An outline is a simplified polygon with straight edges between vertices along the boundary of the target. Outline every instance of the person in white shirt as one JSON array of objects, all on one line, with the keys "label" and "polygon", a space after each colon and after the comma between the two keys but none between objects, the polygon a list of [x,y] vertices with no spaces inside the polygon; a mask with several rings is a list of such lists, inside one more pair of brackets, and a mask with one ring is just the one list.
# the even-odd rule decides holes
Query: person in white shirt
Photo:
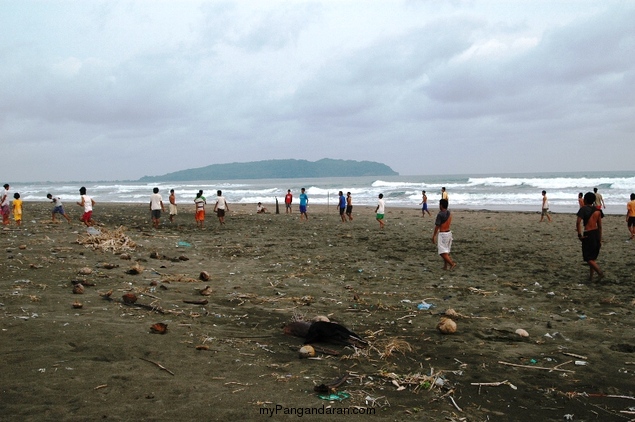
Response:
[{"label": "person in white shirt", "polygon": [[378,203],[375,211],[376,215],[376,219],[379,223],[380,225],[380,229],[383,229],[385,225],[384,219],[385,207],[385,203],[383,199],[383,194],[379,194],[378,198]]},{"label": "person in white shirt", "polygon": [[70,223],[70,219],[66,214],[60,197],[53,197],[51,193],[47,194],[47,198],[54,204],[54,207],[52,211],[52,222],[57,222],[55,218],[55,215],[59,213],[60,215],[66,219],[68,223]]},{"label": "person in white shirt", "polygon": [[164,206],[161,195],[159,193],[159,188],[155,187],[153,190],[153,194],[151,195],[150,204],[149,204],[151,212],[152,222],[155,229],[159,227],[160,222],[161,212],[164,211]]},{"label": "person in white shirt", "polygon": [[222,195],[222,191],[218,189],[217,194],[217,200],[214,209],[218,217],[220,225],[225,225],[225,213],[229,211],[229,208],[225,198]]},{"label": "person in white shirt", "polygon": [[95,204],[95,202],[91,197],[87,195],[87,191],[85,187],[81,187],[79,191],[81,196],[80,201],[76,204],[84,208],[84,213],[80,219],[86,226],[91,227],[94,223],[92,219],[93,208]]}]

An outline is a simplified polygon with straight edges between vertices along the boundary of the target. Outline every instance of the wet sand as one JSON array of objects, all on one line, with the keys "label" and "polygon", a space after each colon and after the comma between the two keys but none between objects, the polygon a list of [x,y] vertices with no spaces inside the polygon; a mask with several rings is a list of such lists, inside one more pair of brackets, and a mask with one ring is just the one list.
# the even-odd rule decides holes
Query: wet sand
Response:
[{"label": "wet sand", "polygon": [[[96,204],[97,229],[111,233],[119,226],[125,227],[113,239],[128,242],[112,251],[104,240],[95,250],[86,243],[86,229],[78,221],[79,207],[66,204],[74,223],[50,223],[50,204],[25,203],[23,228],[12,226],[0,232],[4,258],[0,262],[1,358],[0,420],[138,421],[262,419],[275,412],[272,418],[318,420],[345,418],[381,420],[520,420],[563,421],[568,414],[576,420],[622,421],[635,418],[635,242],[629,242],[624,216],[606,215],[604,243],[598,262],[607,275],[601,283],[588,283],[588,268],[582,260],[573,214],[553,214],[553,223],[538,223],[539,213],[453,210],[453,257],[458,264],[454,271],[445,271],[431,239],[434,220],[413,209],[387,208],[386,228],[381,232],[370,207],[355,207],[353,223],[342,224],[335,208],[310,206],[308,222],[300,221],[298,213],[256,215],[254,205],[233,205],[222,229],[209,207],[204,230],[195,228],[192,206],[182,205],[174,225],[163,215],[160,230],[152,229],[147,205]],[[362,350],[333,344],[317,345],[339,355],[318,353],[315,359],[298,359],[302,339],[284,335],[281,326],[295,319],[308,319],[324,314],[364,337],[371,346]],[[348,380],[335,390],[349,394],[343,401],[320,399],[313,386],[333,381],[348,373]],[[442,336],[435,327],[448,308],[456,310],[457,333]],[[150,328],[155,323],[167,323],[167,334],[154,334]],[[139,300],[133,305],[123,304],[122,295],[133,292]],[[311,415],[307,412],[349,412],[346,416]],[[73,282],[84,284],[84,294],[73,294]],[[422,300],[433,305],[429,310],[416,308]],[[514,333],[518,328],[528,331],[528,339]],[[213,291],[208,297],[199,292],[208,285]],[[210,281],[199,280],[202,271],[209,273]],[[184,303],[208,300],[207,304]]]}]

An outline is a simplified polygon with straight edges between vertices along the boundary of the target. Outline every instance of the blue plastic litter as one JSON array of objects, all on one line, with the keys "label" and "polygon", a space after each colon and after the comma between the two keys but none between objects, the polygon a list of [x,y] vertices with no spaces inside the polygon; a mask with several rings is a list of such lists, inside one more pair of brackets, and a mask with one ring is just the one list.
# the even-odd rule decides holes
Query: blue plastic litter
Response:
[{"label": "blue plastic litter", "polygon": [[340,402],[350,397],[350,394],[349,394],[345,392],[337,392],[335,393],[318,395],[319,398],[323,400],[334,401],[340,401]]}]

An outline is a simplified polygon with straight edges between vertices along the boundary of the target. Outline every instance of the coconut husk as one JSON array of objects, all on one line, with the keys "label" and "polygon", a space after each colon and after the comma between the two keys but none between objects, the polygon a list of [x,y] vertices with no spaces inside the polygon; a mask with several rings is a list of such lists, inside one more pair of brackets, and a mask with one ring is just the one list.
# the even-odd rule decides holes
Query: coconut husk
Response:
[{"label": "coconut husk", "polygon": [[167,331],[168,326],[164,323],[156,323],[152,325],[151,324],[150,330],[152,333],[159,334],[165,334]]}]

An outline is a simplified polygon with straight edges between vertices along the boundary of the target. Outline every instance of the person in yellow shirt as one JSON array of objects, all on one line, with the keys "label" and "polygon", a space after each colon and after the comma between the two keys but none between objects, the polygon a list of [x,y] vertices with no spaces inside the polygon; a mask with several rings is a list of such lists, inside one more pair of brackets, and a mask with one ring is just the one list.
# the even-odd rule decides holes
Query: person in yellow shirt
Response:
[{"label": "person in yellow shirt", "polygon": [[630,235],[630,240],[635,239],[635,193],[630,193],[630,202],[627,203],[627,213],[626,217],[627,225]]},{"label": "person in yellow shirt", "polygon": [[21,226],[22,216],[22,205],[23,201],[20,198],[20,194],[15,192],[14,196],[14,200],[12,202],[12,210],[15,222],[16,222],[17,226]]}]

